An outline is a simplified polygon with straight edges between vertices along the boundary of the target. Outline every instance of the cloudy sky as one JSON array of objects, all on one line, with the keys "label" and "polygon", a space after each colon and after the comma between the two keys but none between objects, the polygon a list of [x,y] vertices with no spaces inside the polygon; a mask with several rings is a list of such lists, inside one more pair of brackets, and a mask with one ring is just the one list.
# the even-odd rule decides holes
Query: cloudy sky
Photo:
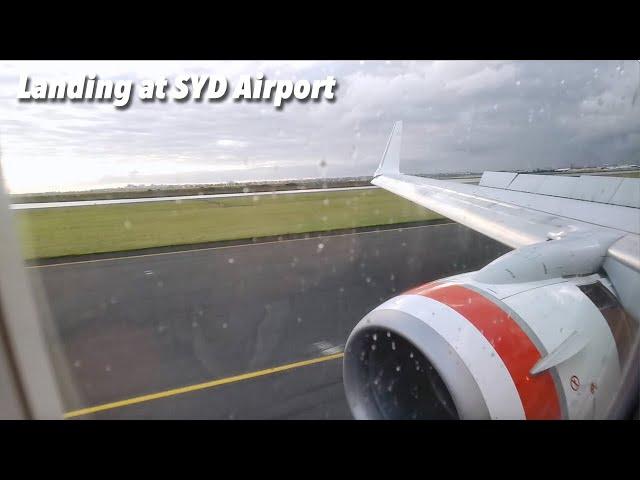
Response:
[{"label": "cloudy sky", "polygon": [[[0,62],[0,156],[5,183],[11,192],[57,191],[120,186],[128,184],[166,184],[368,175],[375,170],[394,120],[403,119],[402,171],[427,173],[544,168],[591,164],[640,163],[640,63],[635,60],[599,62],[362,61],[182,62]],[[224,102],[143,103],[136,99],[128,109],[120,110],[108,103],[20,103],[16,98],[21,74],[29,74],[33,80],[75,80],[93,72],[103,79],[123,80],[172,79],[181,74],[225,75],[233,88],[239,75],[262,72],[270,79],[322,79],[331,74],[338,80],[335,102],[289,102],[279,111],[269,103],[234,102],[229,96]]]}]

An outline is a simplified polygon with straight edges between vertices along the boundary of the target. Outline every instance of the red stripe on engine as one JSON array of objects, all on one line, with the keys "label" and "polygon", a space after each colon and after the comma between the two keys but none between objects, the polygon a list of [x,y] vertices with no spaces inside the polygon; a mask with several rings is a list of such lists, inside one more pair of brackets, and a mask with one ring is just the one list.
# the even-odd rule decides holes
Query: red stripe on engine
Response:
[{"label": "red stripe on engine", "polygon": [[522,403],[526,419],[561,419],[560,401],[551,375],[549,371],[534,375],[529,374],[530,369],[541,357],[540,353],[527,335],[511,317],[497,305],[478,293],[460,285],[434,282],[411,290],[406,294],[423,295],[453,308],[475,326],[492,345],[506,366],[514,382]]}]

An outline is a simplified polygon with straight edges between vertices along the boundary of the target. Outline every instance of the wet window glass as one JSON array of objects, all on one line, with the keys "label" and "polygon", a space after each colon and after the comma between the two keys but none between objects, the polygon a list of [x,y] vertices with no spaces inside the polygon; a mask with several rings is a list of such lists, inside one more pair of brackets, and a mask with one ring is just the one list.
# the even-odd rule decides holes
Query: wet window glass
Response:
[{"label": "wet window glass", "polygon": [[[66,419],[595,419],[624,417],[637,399],[640,196],[640,61],[362,61],[298,61],[0,62],[0,162],[9,215],[1,228],[15,233],[20,249],[12,255],[27,273],[55,379],[51,395],[58,396]],[[141,85],[150,78],[154,86],[166,79],[167,98],[140,99]],[[239,83],[246,82],[250,98],[233,98]],[[69,98],[45,97],[56,88]],[[126,101],[124,81],[131,81],[130,98]]]}]

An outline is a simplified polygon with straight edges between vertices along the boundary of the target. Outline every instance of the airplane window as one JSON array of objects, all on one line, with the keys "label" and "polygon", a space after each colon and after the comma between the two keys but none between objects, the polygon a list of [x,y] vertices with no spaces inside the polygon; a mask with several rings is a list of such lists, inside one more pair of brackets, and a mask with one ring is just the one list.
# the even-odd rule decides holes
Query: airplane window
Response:
[{"label": "airplane window", "polygon": [[[36,328],[15,328],[15,319],[28,310],[37,315],[55,387],[46,387],[59,401],[64,419],[584,419],[625,418],[637,413],[640,267],[640,106],[638,102],[639,61],[362,61],[67,61],[0,62],[0,160],[5,218],[0,215],[0,231],[16,238],[16,250],[0,241],[0,333],[0,359]],[[31,402],[45,391],[26,388],[24,416],[48,417],[55,408],[31,409]],[[28,384],[32,369],[17,368],[15,382],[0,368],[0,385]],[[153,89],[166,89],[167,98],[140,98],[143,83],[150,78]],[[21,411],[11,403],[0,415]],[[30,295],[17,303],[16,291]],[[13,272],[25,273],[25,285]],[[30,358],[16,358],[18,368]]]}]

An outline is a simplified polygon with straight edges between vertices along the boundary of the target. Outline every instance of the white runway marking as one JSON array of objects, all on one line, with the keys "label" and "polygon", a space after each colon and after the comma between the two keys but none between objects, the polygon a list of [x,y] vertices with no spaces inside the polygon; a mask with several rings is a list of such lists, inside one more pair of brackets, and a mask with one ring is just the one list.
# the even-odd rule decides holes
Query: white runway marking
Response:
[{"label": "white runway marking", "polygon": [[312,347],[322,355],[326,356],[333,355],[340,353],[344,351],[344,345],[333,345],[332,343],[325,341],[320,341],[312,344]]}]

